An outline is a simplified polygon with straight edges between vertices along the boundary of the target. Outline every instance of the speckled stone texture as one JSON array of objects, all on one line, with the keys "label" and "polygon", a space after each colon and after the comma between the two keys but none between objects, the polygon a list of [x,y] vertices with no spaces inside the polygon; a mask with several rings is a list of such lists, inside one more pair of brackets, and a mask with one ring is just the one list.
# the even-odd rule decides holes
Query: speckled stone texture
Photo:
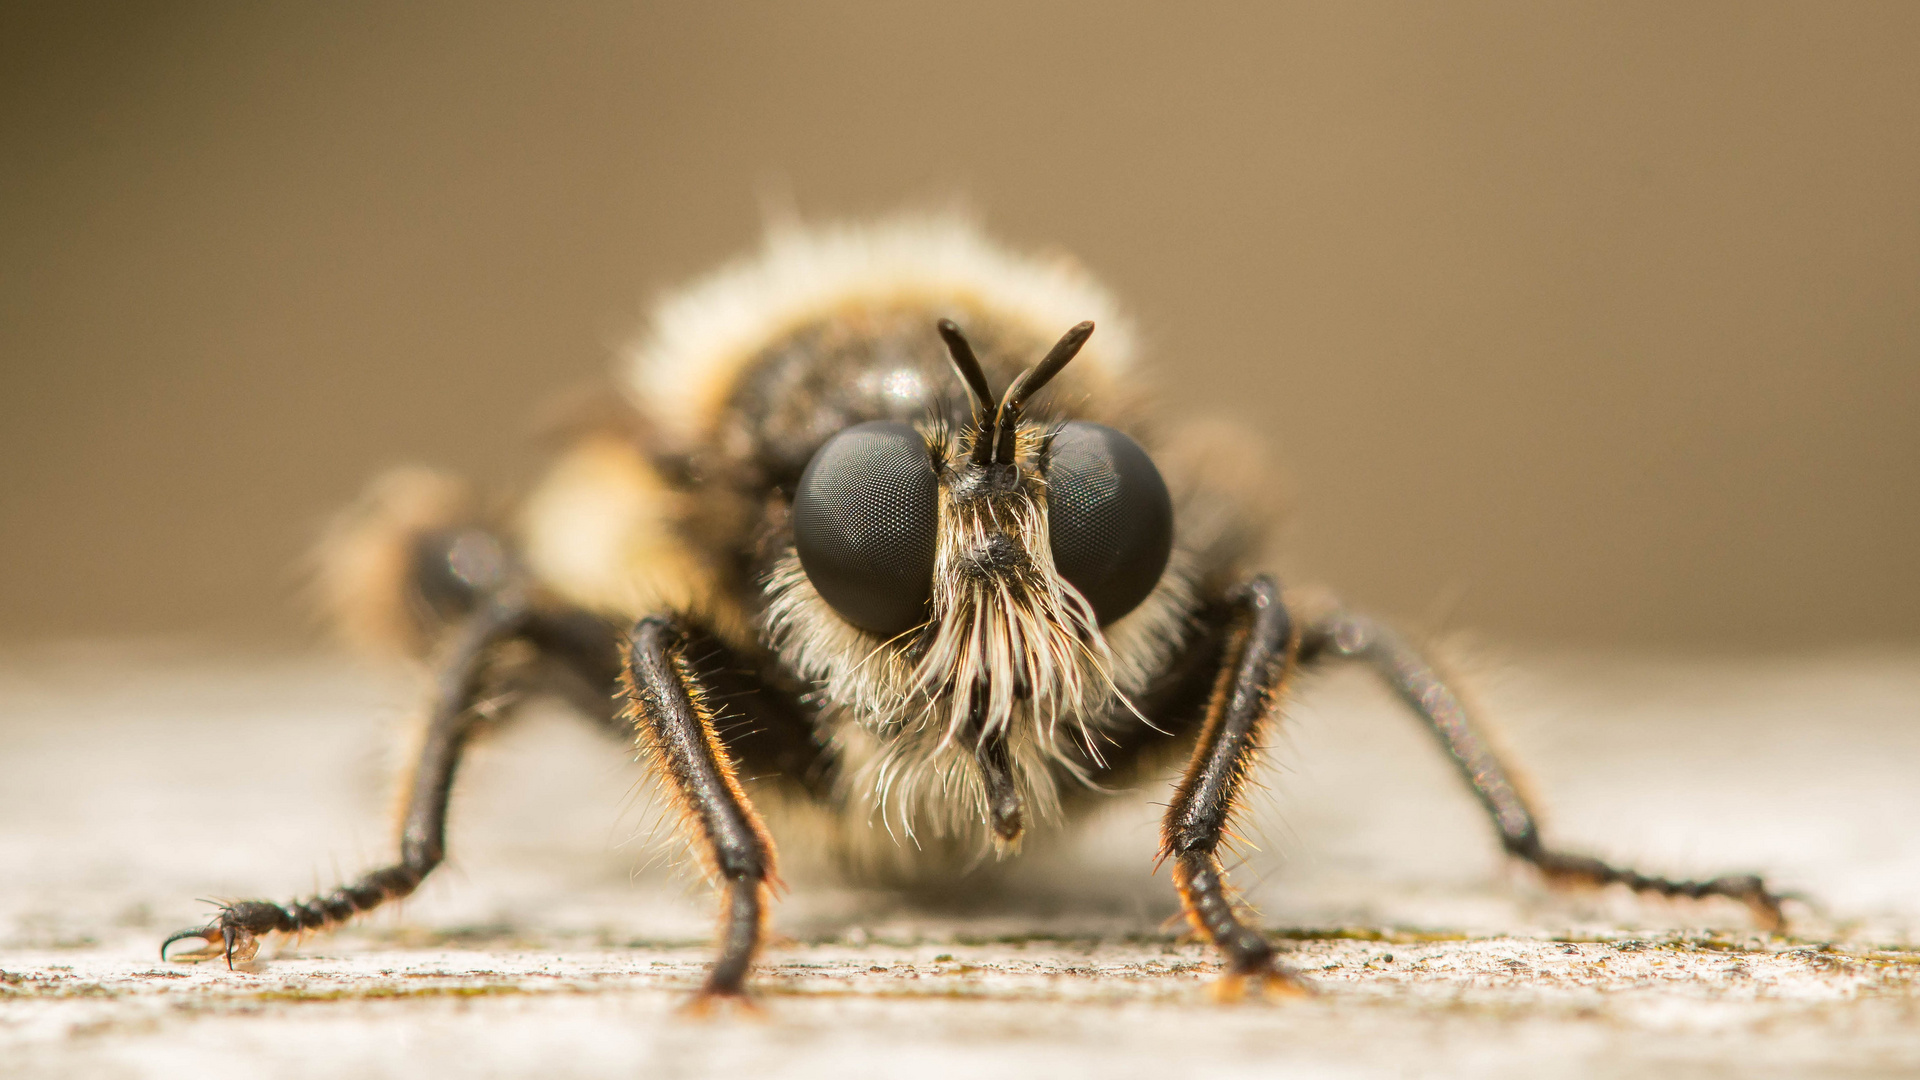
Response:
[{"label": "speckled stone texture", "polygon": [[1115,796],[1112,808],[1073,837],[1037,844],[963,893],[911,898],[843,885],[799,843],[789,844],[777,944],[757,977],[761,1012],[696,1019],[682,1009],[704,965],[713,916],[703,890],[679,874],[630,755],[556,710],[537,710],[484,745],[460,779],[448,863],[405,907],[334,934],[269,946],[243,970],[159,962],[159,938],[208,916],[196,897],[287,897],[333,883],[386,857],[390,779],[417,688],[407,677],[328,659],[218,658],[188,650],[124,644],[15,651],[0,663],[0,1076],[955,1076],[1920,1076],[1920,654],[1901,652],[1692,663],[1541,657],[1480,668],[1473,681],[1563,842],[1652,870],[1689,874],[1754,869],[1803,894],[1788,937],[1757,935],[1735,905],[1654,903],[1615,893],[1557,896],[1502,861],[1481,819],[1430,741],[1366,680],[1348,672],[1304,686],[1277,741],[1234,879],[1319,992],[1307,999],[1222,1005],[1212,1000],[1213,958],[1177,933],[1170,884],[1151,870],[1158,789]]}]

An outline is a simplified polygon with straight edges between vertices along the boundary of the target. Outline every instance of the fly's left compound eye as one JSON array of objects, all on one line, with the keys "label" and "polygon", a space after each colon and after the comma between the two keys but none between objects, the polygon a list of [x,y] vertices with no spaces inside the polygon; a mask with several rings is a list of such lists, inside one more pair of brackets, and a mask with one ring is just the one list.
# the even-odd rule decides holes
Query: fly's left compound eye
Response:
[{"label": "fly's left compound eye", "polygon": [[1102,626],[1129,613],[1154,590],[1170,557],[1173,535],[1173,513],[1169,491],[1147,452],[1130,437],[1114,429],[1092,422],[1069,422],[1052,439],[1047,470],[1047,489],[1051,549],[1057,571],[1088,600]]},{"label": "fly's left compound eye", "polygon": [[796,549],[804,571],[820,595],[848,622],[884,637],[896,636],[926,621],[930,601],[937,540],[938,485],[925,439],[907,423],[871,422],[851,427],[832,438],[814,454],[799,481],[793,515]]}]

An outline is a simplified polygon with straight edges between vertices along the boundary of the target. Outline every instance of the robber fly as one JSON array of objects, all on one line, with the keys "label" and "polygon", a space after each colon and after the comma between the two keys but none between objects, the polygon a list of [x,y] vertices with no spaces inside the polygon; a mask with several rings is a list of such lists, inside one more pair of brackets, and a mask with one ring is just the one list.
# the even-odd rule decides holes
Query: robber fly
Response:
[{"label": "robber fly", "polygon": [[763,251],[665,300],[622,374],[620,408],[577,435],[508,520],[489,520],[445,477],[416,470],[387,476],[335,531],[325,576],[338,618],[353,632],[433,664],[438,678],[406,805],[397,861],[324,895],[285,904],[243,901],[166,940],[204,939],[186,958],[250,959],[262,934],[322,929],[412,893],[444,857],[448,795],[470,735],[532,692],[559,693],[620,738],[632,740],[719,897],[722,928],[704,996],[743,995],[778,882],[775,839],[788,827],[825,828],[852,866],[950,874],[1098,805],[1098,792],[1141,783],[1185,763],[1165,814],[1159,850],[1192,928],[1222,954],[1227,989],[1304,987],[1233,899],[1219,856],[1280,702],[1296,672],[1346,661],[1369,666],[1434,733],[1492,820],[1505,850],[1558,882],[1743,901],[1768,928],[1781,926],[1780,899],[1753,875],[1670,881],[1547,846],[1529,806],[1453,691],[1399,633],[1363,615],[1290,594],[1250,563],[1264,543],[1266,497],[1225,482],[1239,455],[1197,450],[1152,412],[1115,302],[1070,261],[1012,255],[954,220],[906,219],[860,228],[776,230]]}]

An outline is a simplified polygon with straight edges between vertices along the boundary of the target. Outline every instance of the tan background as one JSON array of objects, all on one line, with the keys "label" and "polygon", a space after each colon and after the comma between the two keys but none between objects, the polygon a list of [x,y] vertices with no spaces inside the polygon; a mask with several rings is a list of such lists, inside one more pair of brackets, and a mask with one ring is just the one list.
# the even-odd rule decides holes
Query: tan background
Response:
[{"label": "tan background", "polygon": [[1266,425],[1296,480],[1295,565],[1378,609],[1447,618],[1519,642],[1793,649],[1920,636],[1920,4],[1641,3],[1382,6],[954,5],[41,5],[0,9],[0,636],[14,639],[128,631],[274,641],[305,633],[291,568],[324,514],[385,463],[418,458],[500,482],[525,473],[533,403],[601,371],[653,293],[750,245],[769,200],[824,218],[963,196],[1014,243],[1075,250],[1133,304],[1182,406]]}]

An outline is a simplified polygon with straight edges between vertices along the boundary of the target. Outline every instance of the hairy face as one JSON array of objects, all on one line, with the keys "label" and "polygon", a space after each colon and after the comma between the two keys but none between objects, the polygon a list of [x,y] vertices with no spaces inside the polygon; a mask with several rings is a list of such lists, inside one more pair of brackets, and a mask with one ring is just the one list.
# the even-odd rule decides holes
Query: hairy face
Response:
[{"label": "hairy face", "polygon": [[[811,538],[798,506],[796,549],[775,568],[768,622],[776,646],[823,689],[826,702],[849,709],[873,729],[934,728],[944,740],[973,740],[1005,731],[1018,709],[1038,713],[1050,733],[1063,718],[1082,723],[1101,714],[1117,693],[1112,656],[1093,606],[1054,566],[1042,458],[1049,431],[1029,424],[1018,433],[1019,461],[973,468],[960,438],[938,424],[914,431],[931,490],[928,521],[917,521],[915,493],[895,498],[906,510],[861,514],[838,498],[825,499],[822,513],[846,532],[878,521],[897,524],[903,531],[842,560],[878,567],[869,580],[853,580],[820,549],[844,537]],[[871,476],[844,485],[868,495],[877,492]]]},{"label": "hairy face", "polygon": [[1177,632],[1178,604],[1142,604],[1161,587],[1172,544],[1171,502],[1146,451],[1120,432],[1087,422],[1045,425],[1020,420],[1017,393],[1034,379],[1024,374],[995,410],[962,364],[976,399],[975,421],[957,430],[941,421],[865,423],[843,431],[817,452],[799,483],[793,513],[794,547],[772,572],[765,629],[786,663],[816,686],[816,699],[850,766],[846,781],[884,807],[897,797],[907,828],[914,805],[936,809],[945,824],[984,821],[1002,847],[1018,839],[1027,803],[1044,815],[1057,807],[1055,773],[1081,776],[1081,763],[1100,760],[1098,730],[1129,711],[1148,657],[1117,656],[1106,627],[1143,608],[1144,640],[1158,652]]}]

